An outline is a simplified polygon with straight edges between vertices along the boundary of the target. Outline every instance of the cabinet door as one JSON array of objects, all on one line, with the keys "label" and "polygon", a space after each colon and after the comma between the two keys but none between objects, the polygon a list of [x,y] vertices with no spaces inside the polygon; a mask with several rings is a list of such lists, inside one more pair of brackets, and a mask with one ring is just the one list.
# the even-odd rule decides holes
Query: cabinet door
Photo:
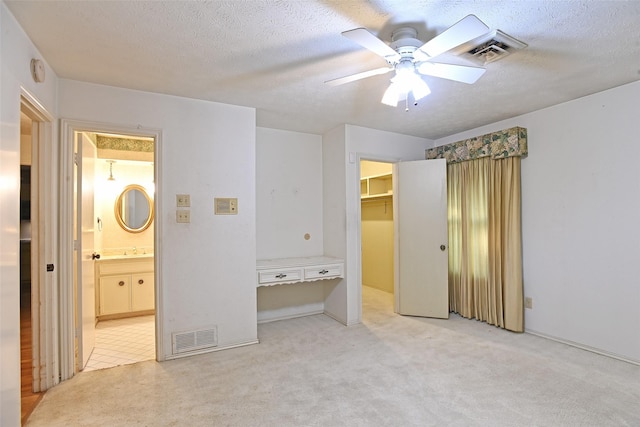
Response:
[{"label": "cabinet door", "polygon": [[108,276],[100,279],[100,315],[123,313],[129,312],[131,309],[130,299],[131,291],[131,275],[121,275],[119,276]]},{"label": "cabinet door", "polygon": [[154,273],[137,273],[132,276],[131,290],[132,302],[131,307],[132,311],[153,310],[155,305],[154,282]]}]

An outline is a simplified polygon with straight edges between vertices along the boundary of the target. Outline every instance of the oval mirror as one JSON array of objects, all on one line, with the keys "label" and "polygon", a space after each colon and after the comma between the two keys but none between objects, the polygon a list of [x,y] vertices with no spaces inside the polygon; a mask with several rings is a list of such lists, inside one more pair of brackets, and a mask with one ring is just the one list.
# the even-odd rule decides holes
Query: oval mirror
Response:
[{"label": "oval mirror", "polygon": [[133,184],[126,187],[116,200],[115,207],[115,213],[116,219],[120,226],[125,230],[134,233],[142,232],[148,228],[153,220],[153,204],[151,199],[142,186]]}]

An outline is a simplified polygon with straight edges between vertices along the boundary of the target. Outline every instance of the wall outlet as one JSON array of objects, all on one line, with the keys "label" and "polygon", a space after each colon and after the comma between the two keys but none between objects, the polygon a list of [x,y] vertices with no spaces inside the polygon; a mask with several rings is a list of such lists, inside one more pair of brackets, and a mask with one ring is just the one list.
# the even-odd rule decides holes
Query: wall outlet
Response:
[{"label": "wall outlet", "polygon": [[525,297],[524,304],[525,308],[530,309],[532,309],[533,303],[533,301],[531,297]]},{"label": "wall outlet", "polygon": [[177,210],[176,213],[176,222],[179,223],[190,223],[190,211],[188,210]]},{"label": "wall outlet", "polygon": [[179,207],[190,207],[190,195],[188,194],[177,194],[176,197],[176,206]]}]

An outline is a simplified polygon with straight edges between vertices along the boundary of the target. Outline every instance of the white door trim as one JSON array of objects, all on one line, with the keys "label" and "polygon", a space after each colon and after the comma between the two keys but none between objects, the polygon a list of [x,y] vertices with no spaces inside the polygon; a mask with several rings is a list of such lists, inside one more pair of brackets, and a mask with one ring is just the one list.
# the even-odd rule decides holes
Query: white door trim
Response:
[{"label": "white door trim", "polygon": [[53,117],[36,98],[25,89],[21,87],[20,100],[20,110],[32,120],[32,184],[31,188],[32,210],[31,222],[32,244],[31,264],[32,298],[32,359],[33,391],[38,392],[46,390],[58,383],[58,374],[57,309],[57,271],[47,272],[46,263],[55,264],[57,256],[56,250],[55,201],[55,153],[53,141]]},{"label": "white door trim", "polygon": [[162,157],[162,131],[157,129],[108,124],[95,122],[61,119],[61,126],[60,215],[60,274],[61,278],[60,295],[60,324],[61,360],[61,379],[66,380],[75,374],[74,331],[73,270],[73,161],[73,137],[75,132],[101,132],[154,138],[155,142],[154,153],[154,178],[156,189],[156,193],[154,197],[154,210],[156,217],[154,223],[155,267],[156,347],[156,360],[160,361],[164,359],[162,352],[162,300],[162,278],[160,262],[162,250],[160,237],[162,233],[161,209],[162,197],[158,188],[162,188],[161,183]]}]

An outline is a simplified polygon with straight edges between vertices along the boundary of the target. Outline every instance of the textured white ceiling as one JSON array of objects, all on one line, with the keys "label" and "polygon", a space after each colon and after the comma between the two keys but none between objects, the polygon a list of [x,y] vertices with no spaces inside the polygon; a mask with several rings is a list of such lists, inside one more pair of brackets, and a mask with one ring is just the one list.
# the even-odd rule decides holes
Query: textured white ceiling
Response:
[{"label": "textured white ceiling", "polygon": [[[347,123],[433,139],[556,104],[640,79],[640,1],[555,0],[551,1],[461,1],[248,0],[217,1],[6,1],[7,5],[59,77],[253,107],[257,109],[257,125],[320,134],[342,123]],[[468,14],[475,14],[492,29],[500,29],[530,46],[488,66],[485,74],[474,86],[425,76],[433,93],[408,112],[379,103],[391,75],[382,75],[336,87],[327,86],[324,81],[387,65],[384,60],[341,35],[343,31],[363,26],[386,41],[394,28],[410,25],[418,30],[418,37],[425,42]]]}]

